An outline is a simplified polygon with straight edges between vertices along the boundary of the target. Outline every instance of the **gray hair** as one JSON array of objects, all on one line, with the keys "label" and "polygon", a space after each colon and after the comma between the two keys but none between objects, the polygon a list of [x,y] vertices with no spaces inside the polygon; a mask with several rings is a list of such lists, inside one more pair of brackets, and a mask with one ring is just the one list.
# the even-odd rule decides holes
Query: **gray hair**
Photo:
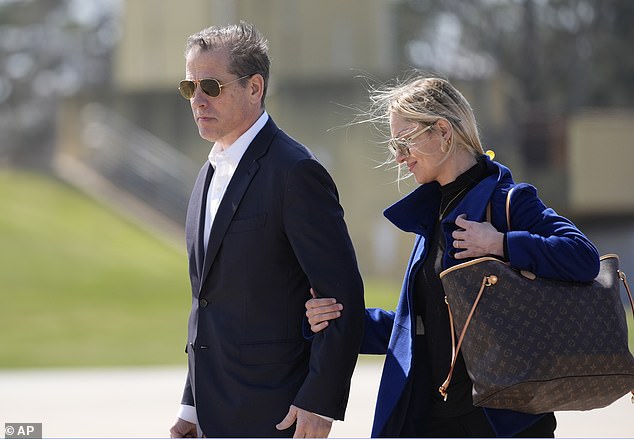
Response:
[{"label": "gray hair", "polygon": [[[185,56],[187,57],[191,50],[196,47],[203,51],[212,50],[227,50],[229,54],[229,71],[239,77],[259,74],[265,79],[261,103],[263,107],[268,86],[270,65],[270,60],[268,54],[268,42],[253,25],[245,21],[240,21],[240,23],[226,26],[212,26],[188,37],[186,43]],[[240,81],[244,86],[245,80]]]}]

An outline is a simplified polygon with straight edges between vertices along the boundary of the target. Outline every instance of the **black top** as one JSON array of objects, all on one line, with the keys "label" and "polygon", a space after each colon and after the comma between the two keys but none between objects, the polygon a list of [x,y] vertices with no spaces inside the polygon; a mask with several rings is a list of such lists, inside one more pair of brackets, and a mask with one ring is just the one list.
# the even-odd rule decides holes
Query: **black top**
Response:
[{"label": "black top", "polygon": [[[471,393],[472,383],[468,376],[462,355],[459,354],[448,391],[448,401],[443,401],[438,389],[446,378],[450,368],[452,349],[449,317],[445,300],[445,293],[439,275],[442,270],[442,259],[446,244],[440,229],[440,220],[458,205],[470,189],[489,175],[483,155],[476,164],[452,182],[440,187],[441,199],[438,220],[430,237],[427,255],[416,275],[414,282],[414,299],[417,316],[420,316],[417,333],[426,340],[428,371],[431,375],[432,388],[431,417],[450,417],[468,413],[474,409]],[[421,319],[424,329],[419,326]],[[412,389],[416,392],[424,389]]]}]

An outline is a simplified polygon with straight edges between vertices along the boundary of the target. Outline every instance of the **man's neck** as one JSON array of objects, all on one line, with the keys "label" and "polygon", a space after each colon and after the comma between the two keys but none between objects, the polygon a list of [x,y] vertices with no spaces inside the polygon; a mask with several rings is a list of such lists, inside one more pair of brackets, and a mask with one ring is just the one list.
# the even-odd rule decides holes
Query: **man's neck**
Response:
[{"label": "man's neck", "polygon": [[223,151],[227,149],[236,142],[237,139],[241,137],[244,133],[250,129],[257,120],[261,117],[265,110],[264,108],[260,108],[257,112],[252,112],[249,116],[245,118],[245,121],[242,125],[242,129],[238,135],[234,138],[217,140],[214,144]]}]

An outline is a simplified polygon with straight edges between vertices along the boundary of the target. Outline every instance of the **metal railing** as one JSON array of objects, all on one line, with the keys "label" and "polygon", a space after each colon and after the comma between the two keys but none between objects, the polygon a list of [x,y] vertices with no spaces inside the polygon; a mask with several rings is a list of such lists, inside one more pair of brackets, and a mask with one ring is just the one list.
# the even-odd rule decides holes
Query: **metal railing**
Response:
[{"label": "metal railing", "polygon": [[180,225],[184,225],[188,198],[199,168],[190,158],[152,134],[136,126],[100,104],[92,103],[85,106],[81,111],[82,126],[80,136],[80,148],[76,158],[91,168],[115,186]]}]

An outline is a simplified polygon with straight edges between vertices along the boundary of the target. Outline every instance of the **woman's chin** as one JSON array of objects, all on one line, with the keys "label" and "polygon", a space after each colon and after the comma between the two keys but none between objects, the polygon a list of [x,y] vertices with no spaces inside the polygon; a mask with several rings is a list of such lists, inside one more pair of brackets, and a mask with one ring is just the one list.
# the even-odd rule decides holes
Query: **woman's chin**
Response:
[{"label": "woman's chin", "polygon": [[418,173],[413,173],[414,178],[417,183],[421,185],[424,184],[431,182],[429,180],[429,179],[422,175],[416,174]]}]

